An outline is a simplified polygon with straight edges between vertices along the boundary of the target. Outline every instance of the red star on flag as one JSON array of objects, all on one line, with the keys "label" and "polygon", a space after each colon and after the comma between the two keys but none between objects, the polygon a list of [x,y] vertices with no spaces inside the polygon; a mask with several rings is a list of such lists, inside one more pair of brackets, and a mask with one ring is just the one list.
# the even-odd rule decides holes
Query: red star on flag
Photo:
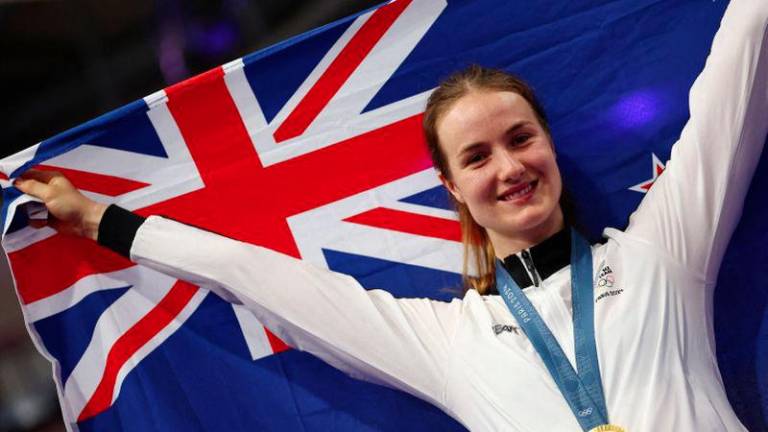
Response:
[{"label": "red star on flag", "polygon": [[664,170],[665,166],[656,155],[652,152],[652,161],[653,165],[652,170],[652,178],[639,183],[629,188],[629,190],[639,192],[644,194],[648,192],[658,177]]}]

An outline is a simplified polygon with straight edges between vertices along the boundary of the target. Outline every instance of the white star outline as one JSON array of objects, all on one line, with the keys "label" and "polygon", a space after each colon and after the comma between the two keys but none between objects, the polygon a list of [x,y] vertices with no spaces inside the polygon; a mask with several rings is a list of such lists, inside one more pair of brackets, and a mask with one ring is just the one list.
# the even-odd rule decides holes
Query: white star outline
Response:
[{"label": "white star outline", "polygon": [[661,162],[661,161],[655,153],[652,153],[652,178],[639,183],[627,189],[645,194],[648,191],[659,176],[663,172],[665,168],[665,164]]}]

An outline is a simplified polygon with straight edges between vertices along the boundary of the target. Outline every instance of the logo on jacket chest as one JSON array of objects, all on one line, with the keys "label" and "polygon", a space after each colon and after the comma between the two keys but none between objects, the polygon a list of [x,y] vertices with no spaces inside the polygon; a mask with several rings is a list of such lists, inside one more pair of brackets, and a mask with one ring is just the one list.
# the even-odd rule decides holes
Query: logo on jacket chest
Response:
[{"label": "logo on jacket chest", "polygon": [[498,335],[505,332],[511,332],[509,333],[519,334],[519,327],[513,326],[514,325],[502,324],[496,324],[492,327],[495,334],[496,335]]},{"label": "logo on jacket chest", "polygon": [[606,265],[601,269],[596,282],[596,288],[600,293],[595,300],[596,303],[605,298],[621,294],[624,290],[615,286],[615,275],[610,266]]}]

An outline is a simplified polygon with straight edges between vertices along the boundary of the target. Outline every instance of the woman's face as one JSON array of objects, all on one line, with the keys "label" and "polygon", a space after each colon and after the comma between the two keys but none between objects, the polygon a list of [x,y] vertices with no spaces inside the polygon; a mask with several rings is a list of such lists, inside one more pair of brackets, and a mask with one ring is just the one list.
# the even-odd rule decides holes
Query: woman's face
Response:
[{"label": "woman's face", "polygon": [[527,101],[517,93],[485,90],[473,90],[455,102],[436,124],[437,133],[450,173],[449,177],[441,174],[441,180],[458,201],[466,205],[476,222],[485,228],[498,253],[502,251],[498,243],[500,239],[539,242],[562,227],[562,214],[559,204],[562,184],[550,136],[544,131]]}]

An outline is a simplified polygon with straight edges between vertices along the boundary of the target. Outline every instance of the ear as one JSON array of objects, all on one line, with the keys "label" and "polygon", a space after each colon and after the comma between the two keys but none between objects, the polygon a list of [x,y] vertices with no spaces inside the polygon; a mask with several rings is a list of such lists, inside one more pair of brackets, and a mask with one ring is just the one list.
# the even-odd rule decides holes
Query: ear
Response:
[{"label": "ear", "polygon": [[453,181],[447,178],[442,172],[438,172],[438,176],[441,182],[451,194],[459,203],[464,204],[464,201],[460,191]]}]

